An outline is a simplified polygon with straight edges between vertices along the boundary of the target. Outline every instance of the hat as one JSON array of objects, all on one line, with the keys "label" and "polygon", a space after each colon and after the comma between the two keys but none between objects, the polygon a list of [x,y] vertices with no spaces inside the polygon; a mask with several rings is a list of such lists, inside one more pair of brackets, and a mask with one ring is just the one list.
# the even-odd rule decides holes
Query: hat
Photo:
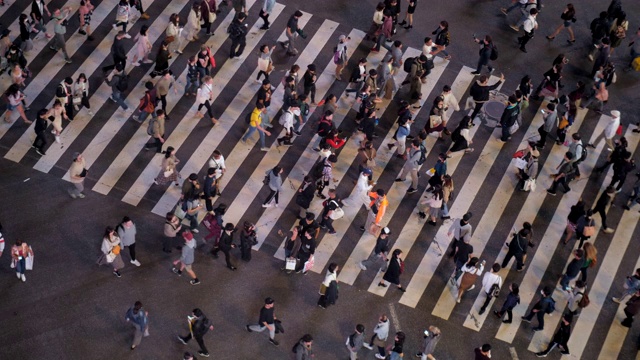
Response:
[{"label": "hat", "polygon": [[274,302],[274,301],[271,297],[267,297],[265,300],[265,304],[273,304]]},{"label": "hat", "polygon": [[472,216],[472,214],[473,213],[469,212],[465,214],[464,214],[462,218],[463,221],[468,222]]},{"label": "hat", "polygon": [[80,152],[74,152],[73,157],[74,162],[81,154]]},{"label": "hat", "polygon": [[293,109],[293,114],[296,116],[300,116],[300,110],[298,109],[294,110]]},{"label": "hat", "polygon": [[540,154],[538,150],[534,149],[531,152],[531,154],[532,156],[537,158],[538,156],[539,158]]},{"label": "hat", "polygon": [[345,39],[348,38],[344,35],[340,35],[339,37],[339,41],[347,40]]},{"label": "hat", "polygon": [[185,240],[190,241],[194,239],[193,234],[189,231],[184,231],[182,235]]},{"label": "hat", "polygon": [[198,178],[197,174],[193,173],[191,174],[190,174],[188,179],[192,181],[196,181]]},{"label": "hat", "polygon": [[620,111],[616,110],[612,110],[610,113],[612,117],[617,118],[621,117],[620,116]]},{"label": "hat", "polygon": [[367,174],[365,175],[371,176],[372,174],[372,170],[368,168],[366,168],[362,170],[362,173]]},{"label": "hat", "polygon": [[388,227],[384,227],[382,230],[382,233],[387,235],[390,234],[390,229]]},{"label": "hat", "polygon": [[312,71],[316,71],[316,65],[314,64],[310,64],[307,66],[308,70]]}]

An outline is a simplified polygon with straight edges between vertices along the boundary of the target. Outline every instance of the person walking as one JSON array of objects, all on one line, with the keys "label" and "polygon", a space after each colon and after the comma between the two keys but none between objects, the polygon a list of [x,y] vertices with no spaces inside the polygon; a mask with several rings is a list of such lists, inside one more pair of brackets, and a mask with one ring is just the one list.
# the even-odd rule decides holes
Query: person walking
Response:
[{"label": "person walking", "polygon": [[[162,153],[162,147],[165,142],[164,133],[165,135],[165,112],[161,109],[156,110],[156,117],[149,120],[149,125],[147,131],[148,135],[151,135],[153,142],[146,143],[143,148],[146,150],[152,149],[154,146],[156,149],[156,153]],[[171,156],[171,152],[165,153],[165,158],[170,158]],[[172,174],[163,173],[164,176],[168,177]],[[167,163],[167,166],[171,165]],[[168,169],[163,171],[169,171]]]},{"label": "person walking", "polygon": [[599,213],[602,221],[601,228],[603,232],[608,234],[615,232],[615,229],[607,226],[607,215],[606,213],[607,209],[612,203],[615,196],[615,190],[612,186],[608,186],[602,193],[593,209],[593,213]]},{"label": "person walking", "polygon": [[376,241],[376,244],[373,251],[370,256],[366,260],[362,261],[358,264],[363,271],[367,271],[368,267],[373,267],[377,272],[381,271],[386,272],[387,268],[387,264],[389,260],[388,256],[389,252],[389,243],[390,229],[387,227],[383,227]]},{"label": "person walking", "polygon": [[180,186],[178,181],[181,177],[176,165],[181,162],[175,155],[176,149],[170,146],[166,150],[161,153],[164,155],[160,171],[158,175],[154,180],[154,185],[164,185],[171,182],[175,182],[175,186]]},{"label": "person walking", "polygon": [[423,340],[419,348],[419,352],[415,354],[415,358],[419,358],[422,360],[436,360],[433,354],[437,344],[441,338],[441,332],[439,328],[435,326],[431,325],[428,329],[424,331],[423,336]]},{"label": "person walking", "polygon": [[508,244],[508,251],[502,263],[502,268],[507,268],[508,265],[512,257],[515,257],[516,261],[516,271],[520,272],[524,270],[524,262],[526,257],[526,253],[528,245],[528,237],[530,234],[529,230],[525,229],[521,229],[518,233],[514,234],[511,241]]},{"label": "person walking", "polygon": [[508,98],[508,103],[504,110],[500,120],[500,123],[502,135],[500,140],[504,142],[508,141],[511,137],[512,132],[512,128],[517,122],[520,115],[520,107],[518,103],[517,99],[515,95],[510,95]]},{"label": "person walking", "polygon": [[[317,224],[315,224],[315,215],[309,213],[307,214],[306,225],[301,226],[303,227],[301,232],[300,245],[297,255],[297,260],[296,273],[301,273],[306,275],[313,265],[316,246],[316,242],[315,240],[319,231],[319,227],[316,228]],[[311,223],[309,223],[309,219],[311,219]]]},{"label": "person walking", "polygon": [[[496,51],[495,46],[492,39],[490,35],[486,35],[483,39],[479,39],[474,36],[474,41],[480,45],[479,58],[476,70],[471,74],[476,75],[480,75],[484,66],[487,66],[489,73],[492,73],[494,69],[490,64],[490,60]],[[471,117],[474,118],[475,114]]]},{"label": "person walking", "polygon": [[558,26],[552,34],[546,36],[547,40],[553,41],[558,34],[564,29],[568,30],[569,35],[569,39],[566,41],[570,44],[573,44],[575,42],[575,38],[574,33],[572,27],[572,23],[575,23],[577,20],[575,16],[576,12],[573,3],[568,3],[560,17],[564,23]]},{"label": "person walking", "polygon": [[330,263],[319,291],[320,297],[317,303],[318,307],[325,309],[330,305],[335,305],[338,297],[338,286],[337,271],[339,270],[339,266],[335,263]]},{"label": "person walking", "polygon": [[267,208],[273,206],[278,207],[278,200],[279,194],[282,189],[282,185],[283,181],[281,175],[283,172],[283,168],[279,166],[275,166],[274,168],[266,172],[266,178],[268,178],[268,186],[270,190],[269,194],[262,205],[263,208]]},{"label": "person walking", "polygon": [[[28,257],[33,257],[33,252],[31,248],[27,243],[22,241],[18,239],[12,247],[11,252],[12,265],[15,269],[17,278],[21,280],[22,282],[26,282],[25,272],[26,270],[26,262]],[[4,240],[2,244],[4,245]]]},{"label": "person walking", "polygon": [[312,350],[313,337],[309,334],[304,334],[298,342],[293,348],[292,350],[295,354],[295,360],[311,360],[314,358],[314,354]]},{"label": "person walking", "polygon": [[264,302],[264,306],[261,308],[258,323],[254,325],[246,325],[247,332],[261,332],[268,328],[269,334],[269,340],[273,345],[278,346],[279,342],[275,340],[275,327],[274,323],[277,318],[274,312],[274,301],[271,297],[267,297]]},{"label": "person walking", "polygon": [[570,161],[575,157],[571,152],[566,152],[563,161],[556,167],[557,173],[552,174],[553,181],[551,187],[547,189],[547,193],[552,196],[555,196],[558,185],[562,185],[566,194],[571,190],[568,184],[575,173],[576,169],[575,164]]},{"label": "person walking", "polygon": [[536,302],[534,306],[527,315],[522,317],[522,321],[530,323],[535,315],[538,321],[538,326],[532,329],[534,331],[539,331],[543,330],[544,326],[544,315],[553,313],[555,309],[555,301],[551,296],[553,291],[551,287],[545,286],[541,291],[541,295],[540,299]]},{"label": "person walking", "polygon": [[598,143],[604,138],[607,147],[607,151],[611,151],[615,148],[613,140],[620,125],[620,112],[617,110],[613,110],[610,112],[611,116],[607,125],[603,131],[593,142],[588,144],[589,147],[595,148]]},{"label": "person walking", "polygon": [[166,70],[162,73],[162,77],[158,81],[155,86],[156,90],[157,101],[160,101],[162,105],[162,109],[164,113],[165,119],[168,120],[167,102],[166,98],[169,93],[169,89],[173,86],[174,95],[178,95],[175,79],[171,70]]},{"label": "person walking", "polygon": [[135,237],[137,233],[136,226],[134,222],[127,216],[124,216],[120,224],[116,228],[117,233],[121,241],[123,247],[128,247],[131,259],[130,263],[136,266],[140,266],[141,264],[136,257],[136,248]]},{"label": "person walking", "polygon": [[257,244],[255,225],[250,222],[246,221],[244,223],[242,232],[240,234],[240,242],[241,260],[248,262],[251,260],[251,256],[252,246]]},{"label": "person walking", "polygon": [[17,109],[18,112],[25,123],[26,124],[31,124],[31,121],[27,118],[25,113],[25,109],[22,102],[24,101],[25,97],[24,93],[22,93],[18,84],[11,84],[5,92],[5,95],[8,101],[7,102],[6,111],[4,116],[4,120],[7,124],[11,122],[11,115],[13,111]]},{"label": "person walking", "polygon": [[631,328],[633,321],[634,316],[640,312],[640,291],[638,291],[627,301],[626,306],[623,311],[626,317],[621,323],[622,326],[629,328]]},{"label": "person walking", "polygon": [[344,214],[344,211],[341,209],[343,205],[340,199],[336,195],[336,189],[329,189],[328,194],[329,198],[322,203],[324,204],[322,215],[322,220],[319,225],[323,229],[328,229],[328,234],[333,236],[336,232],[332,225],[334,220],[339,219],[340,213]]},{"label": "person walking", "polygon": [[386,341],[388,337],[390,324],[388,317],[384,314],[379,317],[378,322],[373,331],[373,335],[369,343],[365,342],[363,344],[364,347],[372,351],[374,344],[377,348],[377,352],[374,356],[378,359],[386,359]]},{"label": "person walking", "polygon": [[584,262],[580,269],[581,276],[581,280],[585,283],[587,282],[587,272],[589,268],[594,268],[597,263],[597,250],[592,243],[587,242],[584,246]]},{"label": "person walking", "polygon": [[87,78],[84,73],[80,73],[74,85],[73,92],[73,98],[72,102],[76,111],[80,110],[79,106],[81,105],[87,109],[89,116],[93,116],[93,114],[89,100],[89,83]]},{"label": "person walking", "polygon": [[502,73],[500,79],[496,83],[492,85],[488,85],[488,81],[489,77],[485,75],[481,75],[472,85],[469,93],[473,100],[475,104],[474,109],[470,117],[473,121],[480,112],[484,105],[489,99],[491,91],[496,89],[505,81],[505,77]]},{"label": "person walking", "polygon": [[462,274],[458,279],[457,283],[458,293],[456,301],[458,303],[460,303],[462,297],[466,291],[474,290],[475,286],[475,282],[478,277],[483,273],[486,262],[484,259],[480,264],[478,264],[479,260],[477,257],[473,257],[465,264],[464,264],[460,270]]},{"label": "person walking", "polygon": [[230,223],[227,223],[224,228],[222,232],[217,246],[212,250],[212,254],[216,259],[220,251],[224,252],[225,257],[226,267],[234,272],[237,268],[233,264],[236,260],[232,261],[230,250],[237,247],[234,243],[234,238],[233,236],[236,230],[234,224]]},{"label": "person walking", "polygon": [[125,266],[121,256],[121,241],[114,228],[109,226],[105,229],[105,233],[103,237],[101,248],[102,254],[97,261],[98,265],[103,265],[107,264],[112,266],[114,275],[119,278],[121,277],[119,270]]},{"label": "person walking", "polygon": [[519,290],[519,285],[516,283],[511,283],[509,287],[510,291],[504,303],[499,311],[496,310],[492,313],[501,320],[506,312],[507,318],[502,320],[503,323],[508,324],[512,323],[512,316],[513,318],[512,310],[520,303]]},{"label": "person walking", "polygon": [[135,35],[134,41],[136,42],[135,46],[136,50],[133,60],[132,65],[135,66],[140,66],[140,61],[146,65],[154,62],[148,58],[152,48],[152,45],[148,38],[148,34],[149,26],[145,24],[141,28],[139,34]]},{"label": "person walking", "polygon": [[296,38],[300,35],[303,39],[307,37],[302,30],[298,26],[298,22],[299,18],[303,16],[303,12],[296,10],[292,16],[288,19],[286,31],[287,40],[283,42],[279,42],[280,45],[287,50],[286,53],[289,56],[295,56],[298,54],[298,50],[295,48],[295,44]]},{"label": "person walking", "polygon": [[482,288],[486,296],[485,301],[477,314],[481,315],[485,312],[492,298],[496,297],[501,288],[503,283],[502,279],[498,273],[501,269],[500,264],[494,263],[492,267],[490,272],[485,273],[483,277],[482,284]]},{"label": "person walking", "polygon": [[475,356],[474,360],[490,360],[491,358],[491,350],[492,348],[490,344],[483,344],[482,346],[474,349]]},{"label": "person walking", "polygon": [[609,186],[613,187],[617,184],[616,189],[616,193],[622,192],[621,191],[624,183],[626,179],[628,173],[634,170],[636,166],[634,161],[631,157],[631,152],[626,151],[622,154],[621,158],[616,160],[613,166],[613,176],[611,182]]},{"label": "person walking", "polygon": [[[469,243],[471,239],[472,235],[473,228],[469,221],[473,215],[471,212],[467,212],[463,217],[453,222],[448,231],[447,236],[453,236],[453,239],[451,247],[451,251],[448,256],[455,259],[456,255],[459,254],[459,247],[464,243]],[[460,258],[461,262],[460,267],[469,260],[466,256],[463,256]],[[461,253],[459,255],[466,255]],[[471,253],[466,254],[467,255]]]},{"label": "person walking", "polygon": [[169,50],[168,44],[165,40],[161,42],[160,46],[156,55],[155,62],[154,70],[149,74],[153,80],[157,76],[162,74],[169,69],[169,59],[173,58]]},{"label": "person walking", "polygon": [[103,67],[102,70],[105,75],[110,71],[114,69],[119,63],[122,69],[124,69],[126,65],[127,55],[127,51],[125,47],[125,38],[126,33],[122,31],[119,31],[114,38],[111,48],[111,53],[113,60],[114,64]]},{"label": "person walking", "polygon": [[204,341],[203,337],[209,330],[213,330],[214,328],[210,321],[202,311],[201,309],[196,308],[192,311],[192,315],[188,316],[189,326],[190,333],[183,337],[178,335],[178,339],[181,343],[185,345],[194,337],[200,348],[198,352],[199,355],[205,357],[209,357],[210,355]]},{"label": "person walking", "polygon": [[547,348],[543,351],[534,354],[538,357],[546,357],[557,345],[560,350],[562,355],[570,355],[568,344],[569,339],[571,334],[571,324],[573,320],[574,315],[571,313],[565,313],[562,317],[559,329],[557,331],[554,335],[551,341],[547,346]]},{"label": "person walking", "polygon": [[164,235],[162,243],[163,245],[163,252],[168,253],[172,252],[173,243],[173,239],[183,230],[182,227],[181,220],[172,212],[168,212],[165,218],[164,231]]},{"label": "person walking", "polygon": [[315,182],[311,175],[306,175],[303,180],[301,185],[297,192],[296,199],[296,203],[299,208],[298,219],[304,219],[314,197],[316,189]]},{"label": "person walking", "polygon": [[569,286],[569,282],[578,276],[582,267],[585,262],[584,255],[584,250],[580,249],[576,249],[574,253],[574,257],[568,265],[564,275],[562,277],[559,284],[558,289],[569,292],[573,289]]},{"label": "person walking", "polygon": [[263,26],[259,29],[264,30],[268,30],[271,24],[268,19],[275,5],[276,0],[264,0],[264,2],[262,8],[261,8],[259,16],[264,22]]},{"label": "person walking", "polygon": [[111,73],[109,79],[108,77],[107,82],[111,87],[112,93],[109,99],[113,101],[118,104],[118,106],[122,108],[122,110],[127,111],[128,107],[125,101],[123,94],[128,88],[128,82],[129,78],[125,71],[123,64],[117,64],[115,67],[115,71]]},{"label": "person walking", "polygon": [[53,50],[56,52],[62,50],[64,57],[65,62],[69,64],[72,62],[67,52],[66,47],[65,33],[66,33],[67,18],[72,10],[70,6],[68,6],[61,9],[55,9],[51,18],[54,23],[54,40],[53,44],[49,46],[51,50]]},{"label": "person walking", "polygon": [[575,316],[579,315],[582,308],[587,306],[589,301],[590,301],[587,294],[585,298],[586,290],[586,284],[581,280],[577,280],[572,290],[567,297],[567,310],[564,312],[569,312]]},{"label": "person walking", "polygon": [[538,24],[536,18],[539,11],[535,8],[530,9],[527,17],[523,24],[524,35],[518,38],[518,42],[520,46],[520,50],[525,53],[527,53],[526,46],[530,39],[532,39],[534,35],[534,31],[538,29]]},{"label": "person walking", "polygon": [[46,155],[45,149],[47,144],[46,136],[45,136],[48,125],[47,117],[48,111],[47,109],[41,109],[38,113],[35,121],[34,130],[36,137],[32,145],[32,146],[38,154],[42,156]]},{"label": "person walking", "polygon": [[365,327],[361,324],[357,324],[355,328],[355,332],[353,334],[349,335],[346,342],[346,346],[349,352],[350,360],[357,360],[357,354],[359,350],[363,347],[364,343],[364,333]]},{"label": "person walking", "polygon": [[401,285],[400,280],[400,276],[404,271],[404,262],[402,258],[403,251],[399,249],[395,249],[393,252],[386,271],[382,279],[378,284],[379,287],[387,287],[386,283],[395,284],[398,290],[402,292],[406,292],[406,289]]},{"label": "person walking", "polygon": [[334,53],[333,60],[336,65],[335,76],[336,76],[336,80],[341,81],[342,70],[343,70],[348,60],[347,55],[347,41],[351,39],[345,35],[339,35],[339,41],[335,49]]},{"label": "person walking", "polygon": [[218,122],[214,115],[212,107],[214,94],[213,93],[213,79],[210,75],[206,75],[201,78],[202,83],[196,94],[196,103],[199,104],[196,112],[196,116],[201,119],[205,116],[200,112],[202,109],[204,107],[212,122],[214,127]]},{"label": "person walking", "polygon": [[[123,32],[127,33],[127,28],[129,21],[131,9],[128,0],[120,0],[116,8],[116,15],[114,24],[112,26],[114,30],[121,26]],[[126,34],[125,37],[130,39],[130,35]]]},{"label": "person walking", "polygon": [[245,134],[241,139],[242,143],[246,143],[247,139],[257,131],[258,131],[261,146],[260,150],[266,152],[270,150],[266,147],[265,140],[265,136],[271,136],[271,133],[265,128],[263,124],[263,120],[267,115],[267,110],[264,104],[258,103],[250,115],[250,119],[249,128]]},{"label": "person walking", "polygon": [[93,12],[95,8],[92,3],[88,0],[80,0],[80,8],[79,6],[78,11],[80,22],[80,26],[78,32],[79,34],[87,36],[87,40],[91,41],[95,39],[92,35],[91,26],[91,19]]},{"label": "person walking", "polygon": [[620,296],[616,297],[612,297],[612,301],[619,304],[622,303],[627,296],[632,296],[640,291],[640,268],[635,270],[633,275],[626,277],[625,282],[623,286],[625,290]]},{"label": "person walking", "polygon": [[[201,283],[192,268],[195,258],[194,254],[196,245],[197,245],[192,233],[188,230],[182,232],[183,239],[185,240],[185,244],[181,247],[181,257],[173,262],[172,272],[181,277],[183,271],[186,271],[192,279],[190,282],[191,285],[197,285]],[[177,267],[179,263],[181,265]]]},{"label": "person walking", "polygon": [[246,44],[246,37],[248,30],[247,24],[244,23],[247,15],[243,12],[239,12],[236,16],[229,28],[229,36],[232,40],[229,58],[231,59],[235,58],[238,59],[242,59],[241,56],[245,48]]},{"label": "person walking", "polygon": [[[39,31],[34,39],[35,40],[39,39],[40,35],[44,33],[46,40],[51,38],[54,36],[47,33],[44,20],[44,16],[45,12],[50,17],[52,17],[52,14],[49,10],[44,0],[33,0],[30,15],[34,22],[34,28]],[[4,57],[4,52],[0,55]]]},{"label": "person walking", "polygon": [[564,244],[567,244],[568,242],[573,236],[576,232],[577,228],[577,224],[581,217],[586,213],[584,201],[580,198],[576,204],[571,207],[569,214],[567,218],[567,225],[565,231]]},{"label": "person walking", "polygon": [[69,172],[70,181],[74,186],[68,192],[71,197],[75,199],[78,198],[83,198],[86,196],[83,194],[84,188],[84,181],[88,173],[85,160],[81,153],[75,152],[72,157],[73,161],[68,172]]},{"label": "person walking", "polygon": [[403,359],[404,355],[403,351],[403,347],[406,337],[405,333],[401,331],[397,332],[396,333],[394,339],[394,343],[390,350],[389,355],[389,359],[392,360],[399,360]]},{"label": "person walking", "polygon": [[536,145],[537,149],[544,149],[547,137],[553,130],[553,128],[557,123],[558,116],[555,105],[554,103],[548,103],[546,109],[541,111],[543,115],[543,124],[538,128],[538,132],[540,136],[540,138]]},{"label": "person walking", "polygon": [[133,350],[140,345],[143,335],[144,337],[149,336],[148,326],[149,328],[148,319],[148,312],[144,310],[140,301],[136,301],[133,307],[129,308],[125,315],[125,320],[130,323],[135,329],[134,337],[133,342],[131,346],[131,350]]},{"label": "person walking", "polygon": [[[424,155],[420,147],[420,139],[412,139],[411,148],[407,150],[407,155],[404,155],[405,151],[400,152],[401,145],[398,148],[398,155],[403,155],[405,156],[406,160],[400,175],[395,181],[400,182],[405,181],[406,175],[410,174],[412,180],[410,188],[407,190],[407,194],[411,194],[417,192],[418,182],[418,172],[421,165],[422,165],[421,160]],[[400,139],[402,135],[399,130],[398,138]],[[408,124],[412,122],[408,120]],[[404,145],[402,145],[403,150],[404,150]]]},{"label": "person walking", "polygon": [[188,15],[186,24],[185,24],[183,32],[185,38],[189,43],[200,39],[198,35],[201,29],[201,25],[200,18],[201,20],[200,8],[200,4],[196,2],[192,4],[191,8]]},{"label": "person walking", "polygon": [[165,31],[165,38],[164,40],[167,44],[167,49],[170,54],[175,53],[182,54],[181,47],[182,49],[182,43],[183,35],[182,37],[183,28],[180,24],[180,17],[178,13],[174,13],[170,15],[168,25]]}]

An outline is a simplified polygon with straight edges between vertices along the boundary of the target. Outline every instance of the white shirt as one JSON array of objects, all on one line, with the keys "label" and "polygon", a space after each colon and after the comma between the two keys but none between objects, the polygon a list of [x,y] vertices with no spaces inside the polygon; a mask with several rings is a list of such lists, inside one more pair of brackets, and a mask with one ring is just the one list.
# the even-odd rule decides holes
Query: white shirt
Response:
[{"label": "white shirt", "polygon": [[620,124],[620,118],[612,118],[609,123],[604,130],[604,134],[607,139],[609,139],[613,138],[616,134],[616,132]]},{"label": "white shirt", "polygon": [[460,135],[466,140],[469,145],[471,141],[471,136],[470,132],[468,128],[465,128],[460,131]]},{"label": "white shirt", "polygon": [[321,283],[327,287],[329,287],[330,283],[333,281],[337,281],[337,274],[334,272],[330,272],[328,269],[324,280],[324,281]]},{"label": "white shirt", "polygon": [[433,57],[432,53],[431,55],[430,53],[436,49],[436,46],[434,45],[430,45],[424,44],[422,50],[422,54],[425,55],[430,61]]},{"label": "white shirt", "polygon": [[494,284],[498,284],[499,287],[502,287],[502,278],[496,273],[491,272],[487,272],[484,276],[482,282],[482,286],[485,293],[489,293],[491,292],[491,288]]},{"label": "white shirt", "polygon": [[444,100],[444,106],[447,108],[452,108],[456,111],[460,110],[459,106],[458,101],[455,97],[451,91],[447,93],[442,93],[441,96],[443,96]]},{"label": "white shirt", "polygon": [[383,23],[383,11],[375,11],[373,17],[373,22],[377,24],[378,25],[382,25]]},{"label": "white shirt", "polygon": [[198,99],[200,103],[203,103],[211,99],[211,97],[213,89],[211,84],[203,84],[199,90]]},{"label": "white shirt", "polygon": [[534,16],[530,15],[528,17],[523,24],[523,30],[528,33],[529,33],[534,30],[537,25],[537,23]]},{"label": "white shirt", "polygon": [[280,120],[281,124],[286,131],[288,132],[292,129],[293,125],[294,116],[292,112],[290,111],[285,111]]},{"label": "white shirt", "polygon": [[209,161],[209,167],[211,168],[215,168],[216,170],[216,174],[215,172],[216,179],[220,178],[222,175],[222,169],[226,169],[225,161],[224,156],[220,155],[220,159],[216,159],[212,157]]}]

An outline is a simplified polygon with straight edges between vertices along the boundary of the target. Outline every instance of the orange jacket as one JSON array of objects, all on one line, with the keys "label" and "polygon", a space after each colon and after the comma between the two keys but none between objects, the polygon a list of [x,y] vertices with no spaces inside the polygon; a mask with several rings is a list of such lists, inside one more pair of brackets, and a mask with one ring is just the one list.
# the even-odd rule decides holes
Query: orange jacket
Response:
[{"label": "orange jacket", "polygon": [[[378,208],[378,212],[376,215],[375,224],[379,225],[381,220],[385,213],[388,206],[388,201],[385,194],[385,196],[380,200]],[[379,195],[375,192],[371,192],[370,191],[369,196],[372,200],[369,205],[371,208],[377,202],[378,202]]]}]

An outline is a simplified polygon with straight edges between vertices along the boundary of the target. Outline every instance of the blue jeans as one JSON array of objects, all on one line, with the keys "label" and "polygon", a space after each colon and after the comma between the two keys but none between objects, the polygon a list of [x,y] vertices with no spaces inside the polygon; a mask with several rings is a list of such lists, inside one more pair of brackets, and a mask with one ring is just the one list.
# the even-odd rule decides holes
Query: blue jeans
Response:
[{"label": "blue jeans", "polygon": [[124,109],[122,110],[126,110],[129,108],[128,107],[122,98],[122,95],[120,91],[116,90],[114,90],[111,96],[114,101],[121,107]]},{"label": "blue jeans", "polygon": [[23,256],[20,260],[16,261],[16,265],[15,267],[16,273],[20,274],[24,274],[25,272],[26,264],[25,259]]},{"label": "blue jeans", "polygon": [[560,282],[560,285],[565,289],[569,286],[569,282],[577,276],[570,276],[566,274],[564,274]]},{"label": "blue jeans", "polygon": [[209,72],[207,68],[199,67],[197,67],[197,71],[199,72],[199,78],[202,79],[205,77],[203,76],[209,75]]},{"label": "blue jeans", "polygon": [[441,217],[448,217],[449,215],[449,211],[448,206],[444,201],[443,203],[441,215]]},{"label": "blue jeans", "polygon": [[198,226],[197,215],[187,215],[189,214],[185,215],[185,219],[188,219],[190,222],[190,229],[192,230],[197,228]]},{"label": "blue jeans", "polygon": [[[146,119],[148,115],[150,115],[151,114],[145,111],[141,110],[140,111],[138,116],[138,120],[141,122],[144,122]],[[155,118],[155,113],[151,113],[152,117]]]},{"label": "blue jeans", "polygon": [[196,81],[192,81],[190,77],[187,77],[186,80],[185,93],[191,93],[195,94],[196,93],[198,88],[199,88],[199,80],[197,79],[194,80]]},{"label": "blue jeans", "polygon": [[254,132],[258,131],[262,148],[266,147],[265,142],[265,137],[264,132],[258,130],[258,129],[259,128],[250,126],[249,129],[245,135],[243,136],[242,141],[246,141],[249,137],[253,135]]}]

